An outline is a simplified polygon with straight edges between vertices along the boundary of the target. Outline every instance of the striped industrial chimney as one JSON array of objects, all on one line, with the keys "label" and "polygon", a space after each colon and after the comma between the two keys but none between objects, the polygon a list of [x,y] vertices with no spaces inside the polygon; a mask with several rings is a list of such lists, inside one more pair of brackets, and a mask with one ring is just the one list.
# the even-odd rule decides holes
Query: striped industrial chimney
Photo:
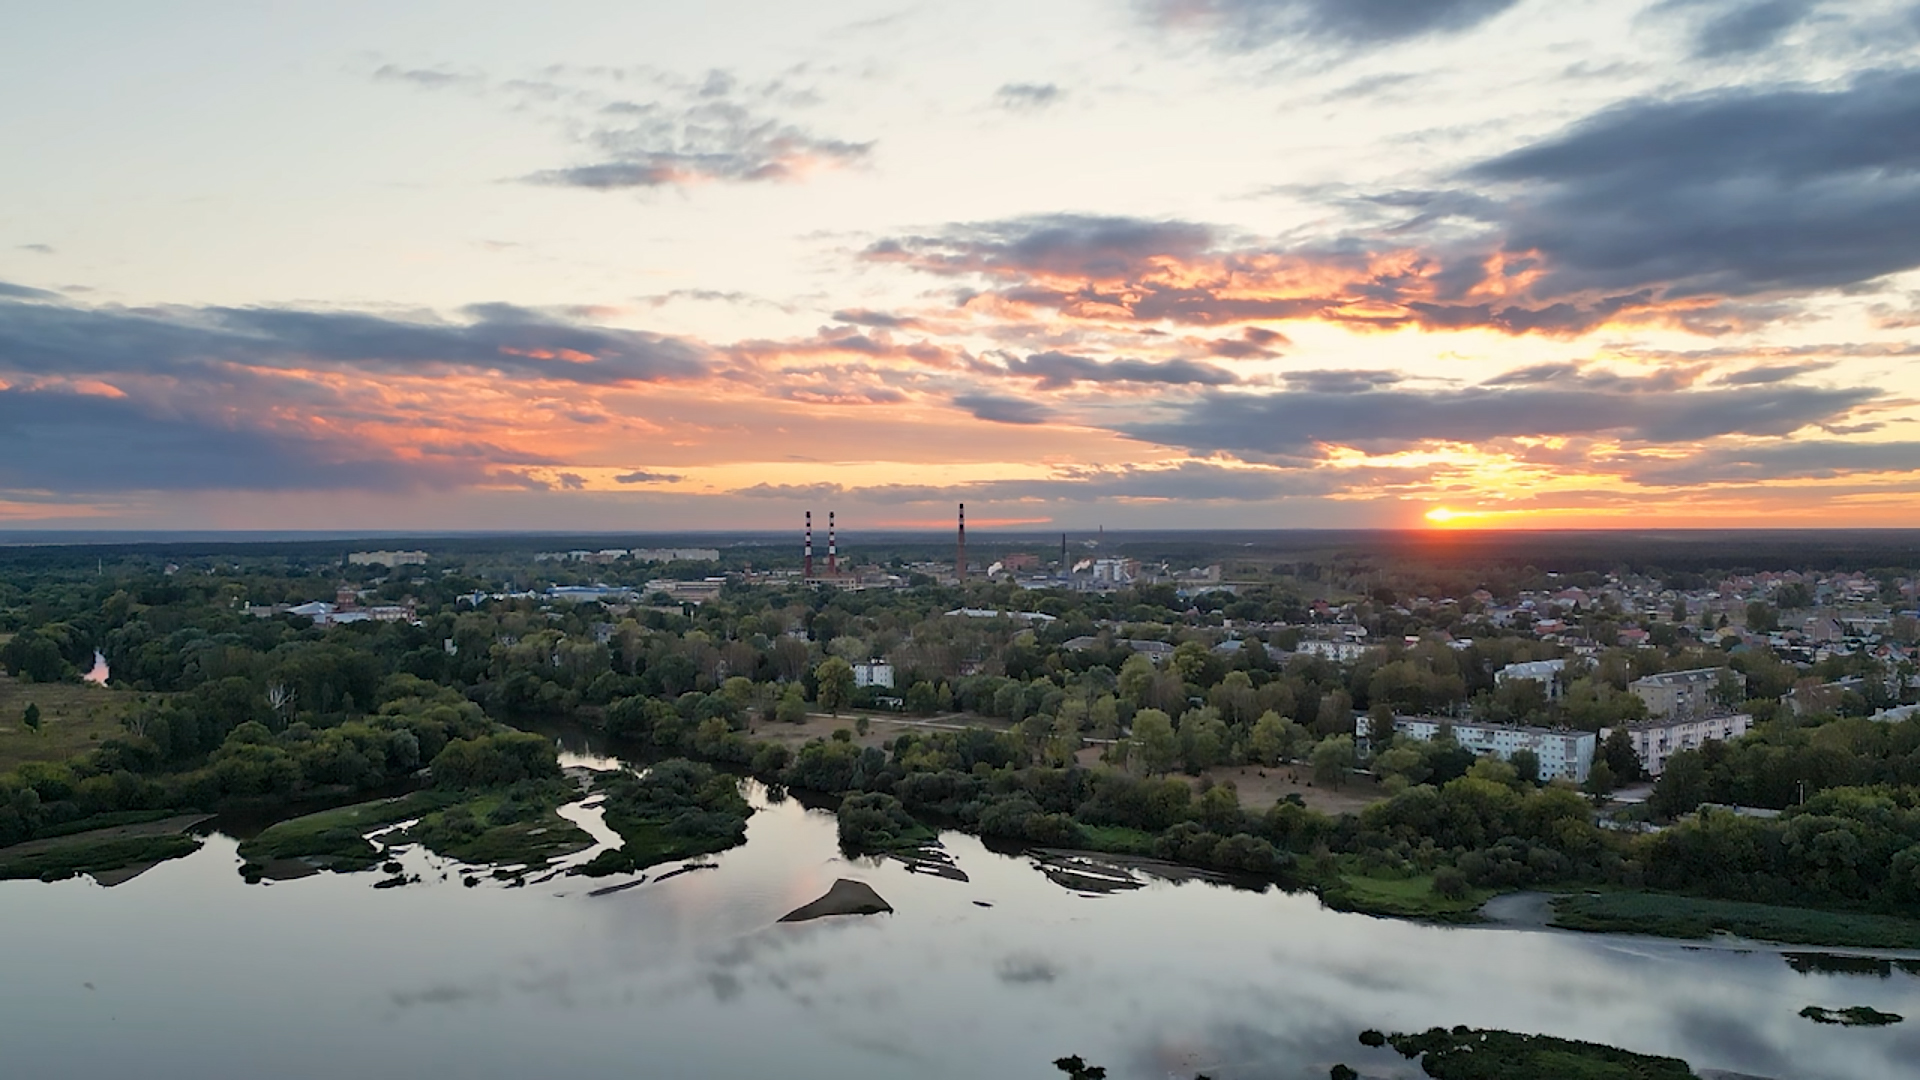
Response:
[{"label": "striped industrial chimney", "polygon": [[958,533],[956,563],[956,569],[957,579],[962,582],[966,581],[967,571],[966,536],[965,525],[965,504],[960,502],[958,510]]},{"label": "striped industrial chimney", "polygon": [[829,511],[829,528],[828,571],[829,575],[837,575],[837,540],[836,536],[835,511]]},{"label": "striped industrial chimney", "polygon": [[813,576],[813,553],[811,512],[809,509],[806,513],[803,580],[810,580]]}]

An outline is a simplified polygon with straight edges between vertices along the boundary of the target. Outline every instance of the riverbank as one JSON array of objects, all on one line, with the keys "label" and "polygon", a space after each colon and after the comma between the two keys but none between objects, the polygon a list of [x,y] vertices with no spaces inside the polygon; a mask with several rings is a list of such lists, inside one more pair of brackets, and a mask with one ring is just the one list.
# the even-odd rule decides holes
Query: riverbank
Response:
[{"label": "riverbank", "polygon": [[1920,921],[1870,913],[1842,912],[1639,892],[1569,893],[1552,901],[1552,926],[1587,932],[1624,932],[1685,939],[1704,939],[1723,934],[1772,943],[1876,949],[1920,950]]},{"label": "riverbank", "polygon": [[65,879],[85,872],[104,885],[119,884],[164,861],[196,852],[201,842],[187,831],[212,817],[204,814],[184,814],[43,838],[0,849],[0,879],[35,878],[48,881]]},{"label": "riverbank", "polygon": [[1787,954],[1809,947],[1848,950],[1856,955],[1911,960],[1920,959],[1920,923],[1883,916],[1833,912],[1645,893],[1555,893],[1524,891],[1493,896],[1480,909],[1478,922],[1489,927],[1603,935],[1625,939],[1680,940],[1696,947]]}]

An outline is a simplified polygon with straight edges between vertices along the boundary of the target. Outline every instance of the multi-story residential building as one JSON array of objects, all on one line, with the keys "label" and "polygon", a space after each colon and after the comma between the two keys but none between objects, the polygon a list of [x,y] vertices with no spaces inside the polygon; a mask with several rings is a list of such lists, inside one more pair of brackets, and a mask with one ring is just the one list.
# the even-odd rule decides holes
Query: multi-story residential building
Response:
[{"label": "multi-story residential building", "polygon": [[1727,668],[1716,667],[1662,673],[1644,677],[1629,684],[1629,689],[1646,704],[1649,715],[1656,718],[1688,718],[1705,715],[1713,711],[1716,704],[1714,695],[1723,680],[1732,679],[1743,693],[1746,677]]},{"label": "multi-story residential building", "polygon": [[[1444,719],[1397,716],[1394,720],[1395,733],[1420,741],[1433,741],[1445,727],[1460,746],[1478,754],[1492,754],[1506,761],[1522,749],[1533,752],[1539,764],[1539,777],[1543,780],[1565,778],[1582,784],[1588,777],[1597,747],[1597,738],[1593,733],[1520,726],[1477,723],[1456,723]],[[1369,717],[1356,719],[1357,735],[1371,740],[1373,723]]]},{"label": "multi-story residential building", "polygon": [[[1643,770],[1650,778],[1661,775],[1670,756],[1679,750],[1696,749],[1709,740],[1725,741],[1745,734],[1753,723],[1752,716],[1742,713],[1711,716],[1657,719],[1627,725],[1623,729],[1641,762]],[[1603,729],[1600,735],[1602,740],[1609,738],[1614,729]]]}]

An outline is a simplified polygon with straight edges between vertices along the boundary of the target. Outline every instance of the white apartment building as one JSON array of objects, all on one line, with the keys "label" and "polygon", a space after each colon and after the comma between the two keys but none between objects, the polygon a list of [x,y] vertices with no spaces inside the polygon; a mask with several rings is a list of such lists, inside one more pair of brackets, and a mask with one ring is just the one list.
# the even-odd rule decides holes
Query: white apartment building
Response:
[{"label": "white apartment building", "polygon": [[[1533,751],[1539,763],[1539,778],[1543,780],[1565,778],[1581,784],[1588,778],[1598,744],[1596,735],[1588,732],[1563,731],[1532,727],[1464,722],[1456,723],[1444,719],[1397,716],[1394,720],[1395,733],[1420,741],[1431,741],[1437,738],[1442,727],[1449,726],[1453,737],[1460,746],[1477,754],[1492,754],[1506,761],[1521,749]],[[1362,738],[1371,738],[1372,719],[1363,716],[1356,720],[1357,732]]]},{"label": "white apartment building", "polygon": [[[1658,778],[1671,754],[1684,749],[1696,749],[1709,739],[1724,741],[1746,734],[1753,722],[1751,715],[1742,713],[1716,716],[1679,717],[1651,720],[1628,725],[1624,729],[1647,775]],[[1601,739],[1609,738],[1614,728],[1601,731]]]},{"label": "white apartment building", "polygon": [[895,686],[894,668],[890,663],[876,660],[868,660],[852,664],[856,686],[863,687],[879,687],[891,689]]}]

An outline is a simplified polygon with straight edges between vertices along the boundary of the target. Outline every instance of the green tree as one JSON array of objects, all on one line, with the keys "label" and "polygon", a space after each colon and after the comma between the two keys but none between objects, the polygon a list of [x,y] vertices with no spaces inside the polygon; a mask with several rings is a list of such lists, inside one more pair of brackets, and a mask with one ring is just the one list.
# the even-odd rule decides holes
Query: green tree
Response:
[{"label": "green tree", "polygon": [[1613,768],[1604,757],[1592,765],[1583,789],[1597,800],[1602,799],[1611,794],[1616,786],[1616,778]]},{"label": "green tree", "polygon": [[1156,709],[1142,709],[1133,719],[1131,742],[1145,771],[1150,775],[1158,775],[1169,771],[1180,758],[1180,744],[1170,717],[1163,711]]},{"label": "green tree", "polygon": [[1611,778],[1614,783],[1630,782],[1641,778],[1642,764],[1627,729],[1614,727],[1610,732],[1601,749],[1602,760],[1609,768]]},{"label": "green tree", "polygon": [[837,716],[839,709],[847,705],[855,685],[855,676],[851,666],[845,659],[835,656],[823,661],[816,669],[817,703],[831,714]]},{"label": "green tree", "polygon": [[803,692],[798,683],[790,684],[783,693],[776,707],[776,720],[783,723],[796,724],[804,724],[807,717],[807,708]]},{"label": "green tree", "polygon": [[1513,768],[1518,780],[1526,784],[1533,785],[1538,783],[1540,778],[1540,762],[1537,754],[1533,750],[1523,748],[1513,752],[1507,760]]},{"label": "green tree", "polygon": [[42,726],[41,712],[37,703],[29,702],[25,708],[23,716],[23,723],[30,730],[37,734],[41,732]]},{"label": "green tree", "polygon": [[1217,711],[1210,706],[1187,710],[1181,717],[1178,727],[1183,762],[1189,772],[1197,773],[1218,764],[1225,752],[1228,732]]},{"label": "green tree", "polygon": [[1759,633],[1766,633],[1778,629],[1777,611],[1763,601],[1753,601],[1746,606],[1746,625],[1748,630]]},{"label": "green tree", "polygon": [[1297,725],[1282,718],[1275,710],[1267,710],[1256,720],[1248,737],[1248,753],[1254,762],[1264,765],[1274,765],[1290,753],[1297,741]]},{"label": "green tree", "polygon": [[1132,653],[1123,664],[1117,678],[1117,686],[1120,697],[1137,707],[1146,703],[1156,672],[1151,660],[1143,653]]},{"label": "green tree", "polygon": [[1342,785],[1357,762],[1353,736],[1341,734],[1327,737],[1314,747],[1311,756],[1312,767],[1316,779],[1331,784],[1336,788]]}]

